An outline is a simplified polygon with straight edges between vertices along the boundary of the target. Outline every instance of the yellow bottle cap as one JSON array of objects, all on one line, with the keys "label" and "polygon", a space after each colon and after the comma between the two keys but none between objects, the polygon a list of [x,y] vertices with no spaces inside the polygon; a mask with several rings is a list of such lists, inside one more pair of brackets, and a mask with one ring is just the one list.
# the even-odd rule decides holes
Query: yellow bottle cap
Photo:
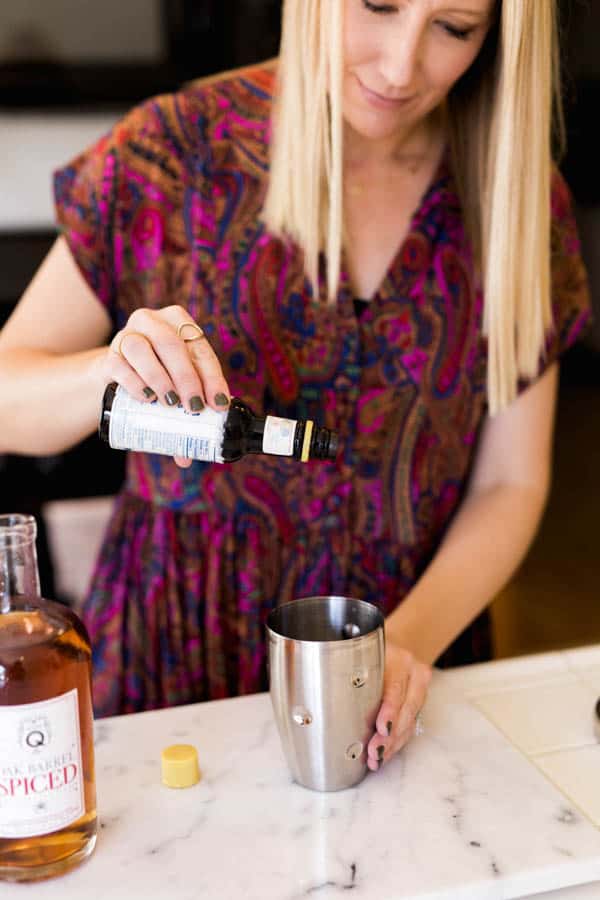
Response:
[{"label": "yellow bottle cap", "polygon": [[161,754],[162,772],[162,782],[170,788],[184,788],[192,786],[200,780],[200,775],[197,751],[193,745],[177,744],[164,748]]}]

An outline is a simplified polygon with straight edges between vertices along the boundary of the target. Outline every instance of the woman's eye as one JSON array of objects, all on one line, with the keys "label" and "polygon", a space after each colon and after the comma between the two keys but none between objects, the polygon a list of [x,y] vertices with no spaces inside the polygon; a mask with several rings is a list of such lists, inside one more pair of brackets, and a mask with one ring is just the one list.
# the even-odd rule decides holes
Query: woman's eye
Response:
[{"label": "woman's eye", "polygon": [[396,11],[396,7],[390,4],[376,4],[369,1],[371,0],[362,0],[364,7],[371,12],[376,13],[383,14],[387,14],[392,13]]},{"label": "woman's eye", "polygon": [[[446,33],[455,39],[464,41],[468,39],[474,30],[473,27],[462,28],[447,22],[439,22],[439,24]],[[389,14],[397,12],[397,5],[387,4],[379,4],[371,2],[371,0],[362,0],[364,8],[373,13],[380,14]]]},{"label": "woman's eye", "polygon": [[441,22],[442,28],[451,36],[456,39],[466,41],[474,30],[473,28],[461,28],[454,26],[449,23],[445,23]]}]

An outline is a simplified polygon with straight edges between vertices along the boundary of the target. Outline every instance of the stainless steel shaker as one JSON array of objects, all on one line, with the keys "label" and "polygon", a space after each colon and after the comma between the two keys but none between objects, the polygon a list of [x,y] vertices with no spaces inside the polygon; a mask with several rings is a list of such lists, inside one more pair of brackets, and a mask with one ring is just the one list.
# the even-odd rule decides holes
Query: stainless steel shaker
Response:
[{"label": "stainless steel shaker", "polygon": [[384,619],[379,609],[368,602],[340,596],[317,596],[294,600],[272,610],[267,621],[269,656],[270,692],[274,713],[286,759],[294,780],[308,788],[321,791],[335,791],[356,785],[367,772],[367,744],[373,734],[383,691],[384,661]]}]

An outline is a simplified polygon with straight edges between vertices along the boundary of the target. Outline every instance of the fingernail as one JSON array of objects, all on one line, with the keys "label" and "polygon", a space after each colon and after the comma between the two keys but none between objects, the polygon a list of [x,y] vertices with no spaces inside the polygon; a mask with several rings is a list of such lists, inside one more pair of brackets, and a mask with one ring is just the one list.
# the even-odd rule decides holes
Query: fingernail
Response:
[{"label": "fingernail", "polygon": [[391,736],[392,730],[392,722],[390,721],[389,720],[386,724],[388,737],[389,736]]},{"label": "fingernail", "polygon": [[198,413],[204,409],[204,404],[202,400],[199,396],[193,396],[190,400],[190,407],[193,413]]},{"label": "fingernail", "polygon": [[383,760],[385,749],[384,745],[381,745],[377,747],[378,762],[381,763]]},{"label": "fingernail", "polygon": [[147,386],[143,388],[143,392],[146,398],[151,399],[155,398],[156,396],[155,392],[149,387]]},{"label": "fingernail", "polygon": [[216,405],[221,406],[229,406],[229,400],[224,393],[217,393],[214,398]]},{"label": "fingernail", "polygon": [[180,403],[180,399],[177,393],[172,390],[165,394],[165,399],[166,403],[170,406],[175,406]]}]

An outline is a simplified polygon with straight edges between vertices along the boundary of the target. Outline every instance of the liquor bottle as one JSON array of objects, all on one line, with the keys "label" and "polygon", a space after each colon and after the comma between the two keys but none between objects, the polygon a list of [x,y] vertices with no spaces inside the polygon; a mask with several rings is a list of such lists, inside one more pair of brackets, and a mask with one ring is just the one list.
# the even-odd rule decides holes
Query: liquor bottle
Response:
[{"label": "liquor bottle", "polygon": [[90,644],[84,625],[68,607],[41,598],[35,544],[37,523],[31,515],[0,515],[0,880],[33,881],[63,873],[87,857],[94,850],[97,829],[94,766]]},{"label": "liquor bottle", "polygon": [[206,406],[199,414],[191,415],[183,407],[167,408],[158,402],[144,403],[133,398],[119,385],[110,383],[104,393],[99,428],[99,436],[115,449],[134,450],[220,463],[237,461],[247,454],[271,454],[292,457],[303,462],[311,459],[332,460],[336,457],[338,445],[337,433],[327,428],[315,425],[311,420],[295,420],[271,416],[259,417],[240,399],[232,398],[227,411],[219,412]]}]

